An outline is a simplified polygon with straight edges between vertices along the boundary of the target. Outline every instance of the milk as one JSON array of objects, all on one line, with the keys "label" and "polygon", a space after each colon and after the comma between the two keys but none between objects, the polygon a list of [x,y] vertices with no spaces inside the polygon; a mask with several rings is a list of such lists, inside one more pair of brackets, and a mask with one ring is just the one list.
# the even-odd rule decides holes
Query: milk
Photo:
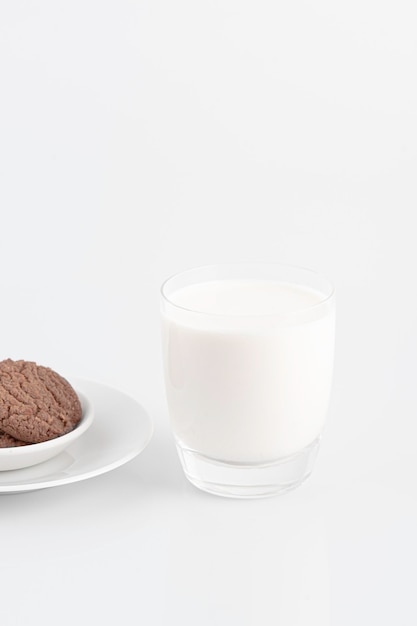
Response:
[{"label": "milk", "polygon": [[334,338],[334,303],[322,293],[300,285],[267,280],[211,280],[178,289],[169,295],[169,301],[163,309],[163,345],[167,396],[172,426],[179,445],[183,448],[196,451],[210,458],[232,463],[263,464],[300,452],[319,436],[324,426],[331,388]]}]

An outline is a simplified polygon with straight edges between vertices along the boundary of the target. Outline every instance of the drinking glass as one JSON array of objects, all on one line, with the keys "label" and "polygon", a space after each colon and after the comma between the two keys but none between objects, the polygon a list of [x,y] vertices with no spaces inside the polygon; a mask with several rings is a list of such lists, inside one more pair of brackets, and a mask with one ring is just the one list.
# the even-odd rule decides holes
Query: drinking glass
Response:
[{"label": "drinking glass", "polygon": [[332,381],[335,321],[334,288],[326,278],[308,269],[273,263],[215,265],[188,270],[166,280],[161,289],[163,353],[165,385],[171,424],[183,470],[190,482],[200,489],[219,495],[237,497],[260,497],[285,492],[298,486],[310,475],[317,455],[328,409]]}]

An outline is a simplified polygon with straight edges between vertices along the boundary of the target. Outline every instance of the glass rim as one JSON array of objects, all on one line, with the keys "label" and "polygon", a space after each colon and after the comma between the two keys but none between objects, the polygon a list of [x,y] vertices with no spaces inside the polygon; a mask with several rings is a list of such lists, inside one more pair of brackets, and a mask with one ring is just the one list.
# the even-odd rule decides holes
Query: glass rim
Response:
[{"label": "glass rim", "polygon": [[[182,271],[174,273],[164,280],[160,287],[160,294],[163,300],[176,309],[197,315],[203,315],[213,317],[236,318],[248,318],[252,317],[269,318],[291,317],[317,309],[333,299],[335,294],[335,286],[325,275],[317,271],[301,266],[279,262],[229,262],[205,265],[192,267]],[[167,284],[176,278],[197,271],[224,268],[236,268],[246,266],[256,267],[268,266],[304,272],[323,280],[327,283],[329,290],[328,296],[323,293],[323,299],[313,305],[307,306],[289,314],[269,313],[247,314],[215,313],[184,307],[173,302],[165,292]],[[322,293],[319,289],[317,293]],[[221,280],[230,280],[228,279],[218,279]],[[275,281],[278,282],[286,282],[284,281]]]}]

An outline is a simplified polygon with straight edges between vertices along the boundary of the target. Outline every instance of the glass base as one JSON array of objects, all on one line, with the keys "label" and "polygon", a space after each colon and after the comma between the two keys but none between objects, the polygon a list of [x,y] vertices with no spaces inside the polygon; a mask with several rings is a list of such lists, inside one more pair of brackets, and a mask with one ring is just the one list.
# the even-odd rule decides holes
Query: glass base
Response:
[{"label": "glass base", "polygon": [[195,451],[184,448],[177,441],[177,449],[186,476],[193,485],[202,490],[220,496],[240,498],[251,498],[266,497],[285,493],[301,485],[311,474],[320,444],[320,436],[309,445],[293,455],[264,464],[258,464],[226,463],[203,455]]}]

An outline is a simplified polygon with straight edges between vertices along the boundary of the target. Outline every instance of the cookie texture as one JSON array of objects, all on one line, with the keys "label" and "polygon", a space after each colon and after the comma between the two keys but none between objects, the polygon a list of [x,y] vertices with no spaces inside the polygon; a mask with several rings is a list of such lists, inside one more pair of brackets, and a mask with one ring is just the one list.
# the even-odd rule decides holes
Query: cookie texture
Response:
[{"label": "cookie texture", "polygon": [[78,396],[68,381],[51,369],[37,364],[31,361],[6,359],[0,362],[0,430],[18,441],[26,443],[38,443],[58,437],[70,431],[78,424],[82,415],[82,409]]},{"label": "cookie texture", "polygon": [[23,441],[18,440],[4,432],[5,431],[0,430],[0,448],[3,448],[16,447],[28,445],[26,442],[21,442]]}]

